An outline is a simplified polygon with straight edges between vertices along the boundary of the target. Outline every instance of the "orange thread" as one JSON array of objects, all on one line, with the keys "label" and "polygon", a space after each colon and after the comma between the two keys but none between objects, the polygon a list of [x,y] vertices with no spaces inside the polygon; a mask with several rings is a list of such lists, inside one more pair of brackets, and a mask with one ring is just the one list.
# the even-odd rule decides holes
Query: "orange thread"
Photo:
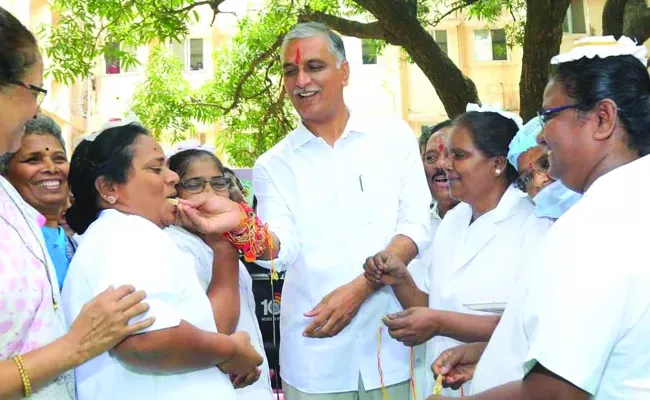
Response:
[{"label": "orange thread", "polygon": [[[381,337],[383,326],[380,325],[377,336],[378,340],[377,355],[377,365],[380,381],[380,386],[383,400],[388,400],[388,393],[385,386],[384,379],[383,371],[381,365]],[[417,400],[417,393],[416,391],[414,367],[415,359],[414,347],[411,347],[410,354],[410,383],[411,389],[413,396],[413,400]]]},{"label": "orange thread", "polygon": [[410,352],[410,382],[413,398],[413,400],[417,400],[417,395],[415,381],[414,365],[415,359],[414,347],[411,347]]}]

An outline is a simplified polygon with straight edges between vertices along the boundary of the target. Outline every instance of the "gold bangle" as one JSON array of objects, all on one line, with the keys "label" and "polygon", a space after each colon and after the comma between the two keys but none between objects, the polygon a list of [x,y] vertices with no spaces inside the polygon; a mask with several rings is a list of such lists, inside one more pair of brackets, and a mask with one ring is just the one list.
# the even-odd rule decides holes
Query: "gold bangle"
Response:
[{"label": "gold bangle", "polygon": [[24,392],[24,396],[27,397],[31,396],[32,392],[31,383],[29,377],[25,368],[23,360],[22,355],[18,355],[11,358],[16,364],[22,380]]}]

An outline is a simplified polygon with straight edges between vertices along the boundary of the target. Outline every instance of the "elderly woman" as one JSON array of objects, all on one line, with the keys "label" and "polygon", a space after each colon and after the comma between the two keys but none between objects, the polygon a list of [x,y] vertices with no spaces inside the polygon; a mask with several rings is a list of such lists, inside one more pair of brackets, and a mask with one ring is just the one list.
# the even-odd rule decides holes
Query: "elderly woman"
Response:
[{"label": "elderly woman", "polygon": [[[83,304],[106,287],[129,281],[146,290],[151,307],[146,315],[155,317],[155,324],[136,335],[129,336],[108,354],[101,355],[76,368],[78,399],[150,398],[161,399],[213,399],[216,393],[223,400],[233,400],[237,397],[227,374],[245,374],[262,363],[262,358],[251,345],[248,334],[242,332],[226,335],[218,333],[210,303],[192,267],[193,257],[181,251],[163,229],[177,220],[177,207],[168,199],[176,196],[177,174],[169,169],[160,146],[140,124],[132,123],[109,128],[79,144],[72,157],[69,181],[75,201],[66,214],[68,224],[83,236],[69,270],[63,293],[65,315],[72,321],[81,311]],[[233,202],[222,199],[236,208]]]},{"label": "elderly woman", "polygon": [[[549,173],[571,189],[585,195],[550,230],[544,242],[545,249],[530,267],[533,273],[511,302],[480,360],[472,385],[473,399],[627,399],[636,398],[628,380],[646,378],[650,369],[650,275],[647,258],[647,235],[643,234],[650,224],[647,208],[650,185],[644,177],[650,175],[650,77],[646,68],[646,48],[623,36],[617,40],[611,37],[585,37],[571,52],[554,57],[552,62],[556,67],[546,88],[540,115],[544,125],[543,142],[551,149]],[[611,207],[612,193],[625,200],[625,207],[618,207],[614,218],[602,218],[602,211]]]},{"label": "elderly woman", "polygon": [[[450,156],[445,167],[452,197],[459,199],[461,203],[447,213],[440,225],[435,237],[428,292],[420,291],[402,263],[392,257],[374,262],[374,268],[366,268],[366,278],[390,285],[406,311],[385,317],[385,321],[391,335],[410,347],[428,341],[426,353],[428,366],[445,350],[463,342],[487,341],[499,320],[499,316],[480,311],[471,305],[478,303],[507,303],[520,272],[520,250],[533,246],[546,231],[547,224],[536,225],[529,217],[533,212],[534,206],[530,200],[512,185],[517,176],[515,169],[507,161],[508,146],[519,127],[512,115],[492,108],[473,110],[455,118],[447,147]],[[433,376],[429,373],[428,392],[433,388]],[[451,396],[460,393],[449,390]]]},{"label": "elderly woman", "polygon": [[[37,221],[38,213],[24,201],[8,181],[0,176],[0,317],[0,398],[17,398],[23,396],[39,399],[56,399],[66,400],[75,398],[74,379],[72,368],[111,348],[129,334],[149,326],[153,321],[148,318],[128,327],[128,321],[146,310],[148,305],[141,303],[145,293],[135,292],[132,286],[122,286],[117,289],[110,287],[86,304],[67,332],[63,315],[56,275]],[[15,151],[20,147],[25,125],[37,113],[46,91],[43,87],[43,64],[34,36],[12,15],[0,7],[0,121],[0,155]]]},{"label": "elderly woman", "polygon": [[76,245],[59,224],[61,210],[67,205],[69,198],[67,180],[69,165],[60,127],[49,116],[40,116],[29,121],[25,126],[25,132],[22,138],[20,147],[17,151],[0,156],[0,173],[8,179],[25,201],[45,217],[45,223],[42,228],[48,252],[54,264],[59,289],[62,288],[69,264],[74,252]]}]

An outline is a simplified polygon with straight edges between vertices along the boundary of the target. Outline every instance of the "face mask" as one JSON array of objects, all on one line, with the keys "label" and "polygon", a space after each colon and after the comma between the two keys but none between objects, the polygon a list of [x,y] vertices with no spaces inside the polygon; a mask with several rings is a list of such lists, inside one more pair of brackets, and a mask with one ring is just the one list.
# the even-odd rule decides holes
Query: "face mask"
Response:
[{"label": "face mask", "polygon": [[537,217],[544,218],[544,217],[556,219],[560,217],[570,208],[581,199],[582,195],[575,192],[567,188],[558,180],[549,185],[543,189],[532,199],[535,204],[535,213]]}]

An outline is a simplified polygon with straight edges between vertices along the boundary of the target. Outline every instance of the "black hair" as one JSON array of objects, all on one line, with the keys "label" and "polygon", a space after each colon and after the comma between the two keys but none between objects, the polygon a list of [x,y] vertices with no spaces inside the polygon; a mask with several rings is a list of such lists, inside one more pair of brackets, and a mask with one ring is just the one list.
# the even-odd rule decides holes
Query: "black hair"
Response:
[{"label": "black hair", "polygon": [[223,167],[223,171],[225,175],[226,174],[232,175],[233,179],[233,185],[234,183],[243,194],[245,191],[246,190],[237,174],[231,169],[227,167]]},{"label": "black hair", "polygon": [[[460,115],[453,121],[453,125],[467,128],[471,135],[472,141],[483,154],[488,157],[502,157],[507,158],[510,143],[519,129],[518,125],[511,119],[505,117],[495,112],[481,112],[471,111]],[[506,178],[510,184],[517,179],[518,175],[516,169],[506,160]]]},{"label": "black hair", "polygon": [[91,223],[95,221],[101,210],[99,203],[99,194],[95,185],[96,180],[101,177],[110,182],[117,183],[125,183],[128,179],[134,157],[132,146],[137,138],[141,135],[149,135],[147,129],[136,123],[131,123],[127,125],[107,129],[101,132],[93,141],[83,140],[76,148],[72,156],[68,181],[75,200],[71,207],[66,211],[66,222],[76,233],[83,234]]},{"label": "black hair", "polygon": [[178,174],[180,179],[184,177],[191,162],[200,158],[207,158],[214,162],[218,169],[224,173],[224,168],[222,162],[212,153],[206,150],[198,149],[191,149],[187,150],[181,151],[168,158],[168,167],[170,169]]},{"label": "black hair", "polygon": [[0,9],[0,89],[14,81],[22,79],[27,69],[36,63],[39,57],[36,39],[30,31],[8,11],[1,7]]},{"label": "black hair", "polygon": [[584,58],[574,61],[559,64],[552,72],[551,78],[561,83],[567,95],[576,101],[579,110],[586,112],[592,109],[602,100],[609,99],[615,103],[618,109],[618,118],[627,134],[627,144],[630,148],[638,151],[640,156],[650,155],[650,76],[645,66],[636,58],[630,55],[602,58],[596,56],[592,59]]},{"label": "black hair", "polygon": [[452,126],[453,122],[450,118],[446,120],[429,127],[425,128],[421,135],[419,139],[419,146],[423,154],[430,137],[432,136],[437,132],[441,130]]}]

